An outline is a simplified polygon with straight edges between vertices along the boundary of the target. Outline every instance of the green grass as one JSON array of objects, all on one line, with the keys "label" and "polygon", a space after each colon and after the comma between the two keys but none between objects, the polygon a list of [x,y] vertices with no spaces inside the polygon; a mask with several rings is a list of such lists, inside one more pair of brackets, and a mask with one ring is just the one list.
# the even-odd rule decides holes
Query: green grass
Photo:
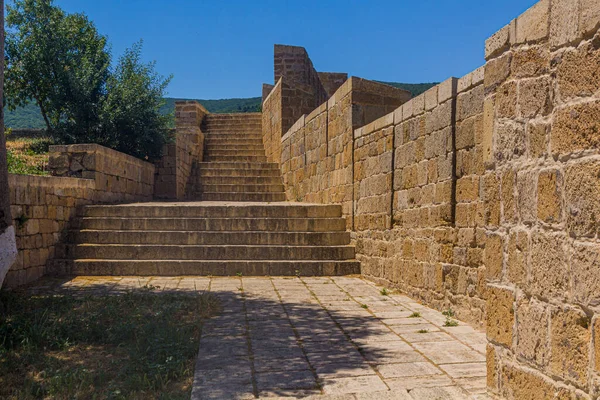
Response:
[{"label": "green grass", "polygon": [[420,318],[421,316],[422,315],[418,312],[414,312],[407,318]]},{"label": "green grass", "polygon": [[380,291],[380,294],[383,296],[387,296],[389,294],[386,288],[382,288]]},{"label": "green grass", "polygon": [[152,293],[152,287],[143,291],[133,292],[118,296],[97,295],[79,298],[70,295],[52,296],[31,296],[13,293],[0,293],[0,398],[13,399],[36,399],[43,398],[64,399],[87,398],[110,399],[189,399],[202,321],[217,312],[218,306],[214,298],[204,295],[166,294]]}]

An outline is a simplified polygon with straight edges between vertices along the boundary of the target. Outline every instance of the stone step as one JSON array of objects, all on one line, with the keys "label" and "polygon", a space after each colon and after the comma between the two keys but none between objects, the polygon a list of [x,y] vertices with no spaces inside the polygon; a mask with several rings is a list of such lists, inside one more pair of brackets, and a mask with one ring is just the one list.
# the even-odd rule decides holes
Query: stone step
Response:
[{"label": "stone step", "polygon": [[190,203],[148,203],[117,205],[95,205],[85,206],[82,211],[84,217],[101,217],[164,218],[176,217],[183,218],[264,218],[342,218],[342,209],[340,205],[331,205],[288,203],[282,203],[265,205],[260,203],[241,203],[237,202],[228,204]]},{"label": "stone step", "polygon": [[320,245],[331,245],[335,246],[346,245],[350,244],[350,232],[276,232],[254,231],[230,231],[208,232],[182,231],[151,231],[141,230],[137,231],[101,230],[70,230],[67,235],[66,242],[74,244],[90,243],[101,244],[150,244],[173,245],[285,245],[299,246]]},{"label": "stone step", "polygon": [[253,193],[245,192],[247,193],[225,192],[203,192],[196,195],[195,199],[200,199],[203,201],[221,201],[244,202],[282,202],[286,200],[286,193]]},{"label": "stone step", "polygon": [[229,157],[233,156],[238,157],[244,156],[253,157],[263,157],[265,153],[263,149],[238,150],[234,149],[220,150],[209,149],[205,149],[205,154],[210,157]]},{"label": "stone step", "polygon": [[241,217],[233,218],[220,218],[216,217],[196,218],[191,217],[187,218],[171,217],[167,218],[131,217],[83,217],[78,222],[78,228],[88,230],[157,230],[180,231],[273,231],[296,232],[323,232],[346,231],[346,221],[342,218],[245,218]]},{"label": "stone step", "polygon": [[258,127],[257,128],[249,127],[234,127],[228,126],[230,127],[218,127],[220,128],[212,127],[207,127],[202,130],[208,134],[206,135],[211,135],[215,136],[228,134],[231,135],[236,135],[241,137],[248,136],[257,136],[261,135],[262,128]]},{"label": "stone step", "polygon": [[233,138],[229,139],[212,136],[205,138],[205,146],[209,146],[214,147],[230,145],[233,146],[243,146],[247,145],[254,146],[260,146],[264,149],[264,145],[262,139],[258,138],[254,139],[240,138]]},{"label": "stone step", "polygon": [[57,246],[56,252],[57,258],[74,259],[103,259],[118,260],[122,259],[137,260],[290,260],[343,260],[354,259],[354,246],[302,246],[280,245],[173,245],[119,244],[87,244]]},{"label": "stone step", "polygon": [[262,143],[250,144],[229,143],[227,142],[217,143],[207,142],[204,147],[205,151],[209,152],[218,151],[259,151],[264,153],[264,146]]},{"label": "stone step", "polygon": [[262,141],[262,134],[258,133],[253,133],[243,134],[227,132],[228,133],[209,133],[205,136],[205,140],[209,142],[222,140],[223,141],[246,140],[250,140],[254,141],[258,140]]},{"label": "stone step", "polygon": [[276,193],[281,192],[282,194],[285,190],[281,182],[273,185],[269,184],[208,184],[201,181],[201,188],[199,191],[203,192],[236,193]]},{"label": "stone step", "polygon": [[231,169],[217,168],[203,167],[199,169],[200,180],[207,177],[220,177],[224,176],[235,177],[254,177],[258,176],[263,177],[275,177],[280,178],[280,174],[279,170],[271,169]]},{"label": "stone step", "polygon": [[205,276],[234,276],[238,275],[251,276],[334,276],[360,274],[360,262],[353,260],[344,261],[334,260],[312,260],[308,261],[298,260],[278,261],[268,260],[254,260],[250,261],[232,260],[211,260],[201,261],[169,260],[75,260],[55,259],[48,264],[48,273],[52,275],[84,275],[147,276],[151,275],[164,276],[196,275]]},{"label": "stone step", "polygon": [[202,185],[282,185],[281,177],[277,176],[234,176],[220,175],[218,176],[204,176],[198,177],[198,183]]},{"label": "stone step", "polygon": [[242,155],[238,156],[225,155],[221,156],[217,156],[207,155],[204,160],[206,162],[236,162],[259,163],[266,163],[267,159],[265,155],[257,156],[246,156]]},{"label": "stone step", "polygon": [[279,172],[279,164],[275,163],[261,162],[253,162],[241,161],[243,162],[235,161],[222,161],[220,162],[204,162],[198,163],[200,170],[205,168],[212,169],[232,169],[255,170],[275,170]]}]

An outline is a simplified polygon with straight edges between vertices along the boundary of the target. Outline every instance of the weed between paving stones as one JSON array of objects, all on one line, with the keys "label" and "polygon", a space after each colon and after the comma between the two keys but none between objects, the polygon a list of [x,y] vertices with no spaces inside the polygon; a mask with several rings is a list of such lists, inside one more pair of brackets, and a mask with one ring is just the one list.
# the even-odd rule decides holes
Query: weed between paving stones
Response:
[{"label": "weed between paving stones", "polygon": [[197,354],[202,321],[218,311],[217,300],[208,295],[174,294],[153,292],[153,288],[148,287],[140,291],[128,292],[122,295],[101,295],[78,297],[70,294],[33,296],[19,293],[0,293],[0,398],[15,399],[54,398],[169,399],[190,398],[195,358]]}]

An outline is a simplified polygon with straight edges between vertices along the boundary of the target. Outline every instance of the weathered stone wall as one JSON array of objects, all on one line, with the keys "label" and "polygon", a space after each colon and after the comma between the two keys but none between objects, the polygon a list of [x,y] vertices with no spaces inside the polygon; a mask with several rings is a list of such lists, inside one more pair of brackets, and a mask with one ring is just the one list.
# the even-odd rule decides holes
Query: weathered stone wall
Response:
[{"label": "weathered stone wall", "polygon": [[181,199],[185,198],[192,173],[192,168],[195,162],[201,162],[203,157],[204,137],[201,127],[203,119],[209,113],[201,104],[195,101],[177,101],[175,107],[176,128],[173,132],[173,141],[163,146],[163,154],[161,158],[156,164],[155,187],[154,197],[161,199]]},{"label": "weathered stone wall", "polygon": [[[342,205],[344,215],[347,219],[348,227],[352,229],[353,219],[353,208],[354,172],[353,163],[354,129],[383,115],[392,111],[410,98],[410,93],[382,84],[353,77],[346,81],[330,99],[315,109],[308,115],[300,118],[281,139],[280,162],[289,200],[322,203],[337,203]],[[269,115],[263,114],[263,120],[269,120]],[[268,143],[264,143],[268,154],[270,152]]]},{"label": "weathered stone wall", "polygon": [[486,41],[485,100],[483,125],[486,172],[481,180],[485,228],[488,236],[486,248],[489,286],[487,330],[488,340],[488,385],[490,390],[506,398],[596,398],[600,393],[600,246],[599,238],[600,182],[600,2],[587,0],[542,0]]},{"label": "weathered stone wall", "polygon": [[[457,211],[457,202],[478,198],[478,189],[471,187],[468,192],[461,184],[457,189],[456,152],[474,148],[476,140],[481,140],[481,125],[483,102],[483,67],[458,80],[451,78],[408,102],[395,111],[355,131],[354,176],[355,238],[363,275],[386,285],[398,287],[410,295],[440,310],[451,309],[463,320],[482,325],[485,317],[485,270],[482,260],[484,241],[483,231],[478,231],[474,220],[465,225],[456,222],[463,215]],[[472,168],[472,164],[465,162],[465,166]],[[473,173],[469,170],[460,173]]]},{"label": "weathered stone wall", "polygon": [[[286,82],[293,87],[311,95],[314,99],[314,103],[313,108],[324,101],[328,98],[327,93],[320,80],[311,60],[308,55],[307,51],[303,47],[283,45],[274,45],[274,82],[278,82],[280,78],[284,77]],[[310,110],[304,111],[309,112]]]},{"label": "weathered stone wall", "polygon": [[17,240],[18,254],[16,261],[8,272],[5,282],[5,287],[13,287],[25,284],[33,281],[45,274],[47,261],[54,257],[57,244],[69,226],[69,221],[77,213],[77,207],[95,202],[99,194],[96,188],[96,182],[92,179],[86,179],[62,177],[51,177],[9,174],[10,195],[6,197],[10,202]]},{"label": "weathered stone wall", "polygon": [[282,79],[279,79],[276,84],[271,90],[264,100],[262,107],[262,130],[263,142],[265,149],[267,160],[270,162],[277,162],[279,155],[278,149],[281,138],[283,134],[282,125],[282,102],[283,88],[284,84]]},{"label": "weathered stone wall", "polygon": [[348,78],[348,74],[346,73],[319,72],[318,73],[319,78],[327,94],[328,98],[332,96],[339,88],[344,83],[345,83]]},{"label": "weathered stone wall", "polygon": [[64,145],[50,146],[49,169],[52,175],[62,177],[75,177],[87,179],[91,179],[95,182],[96,196],[93,200],[100,202],[120,202],[143,201],[151,200],[154,192],[154,177],[155,169],[154,165],[140,160],[136,158],[96,144],[77,144],[75,145]]}]

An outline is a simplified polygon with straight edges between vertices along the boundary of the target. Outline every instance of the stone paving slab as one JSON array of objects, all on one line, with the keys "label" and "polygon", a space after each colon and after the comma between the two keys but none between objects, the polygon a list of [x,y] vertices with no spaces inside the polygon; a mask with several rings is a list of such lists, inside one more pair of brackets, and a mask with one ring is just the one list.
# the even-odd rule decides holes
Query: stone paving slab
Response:
[{"label": "stone paving slab", "polygon": [[71,279],[45,279],[30,287],[30,291],[72,291],[76,293],[119,293],[136,288],[151,287],[156,291],[175,292],[209,292],[219,298],[223,312],[204,323],[196,366],[192,399],[304,398],[325,400],[344,399],[412,400],[425,399],[486,399],[485,334],[461,322],[456,326],[446,326],[447,317],[401,294],[390,291],[384,295],[379,286],[358,277],[238,277],[232,278],[192,277],[78,277]]}]

